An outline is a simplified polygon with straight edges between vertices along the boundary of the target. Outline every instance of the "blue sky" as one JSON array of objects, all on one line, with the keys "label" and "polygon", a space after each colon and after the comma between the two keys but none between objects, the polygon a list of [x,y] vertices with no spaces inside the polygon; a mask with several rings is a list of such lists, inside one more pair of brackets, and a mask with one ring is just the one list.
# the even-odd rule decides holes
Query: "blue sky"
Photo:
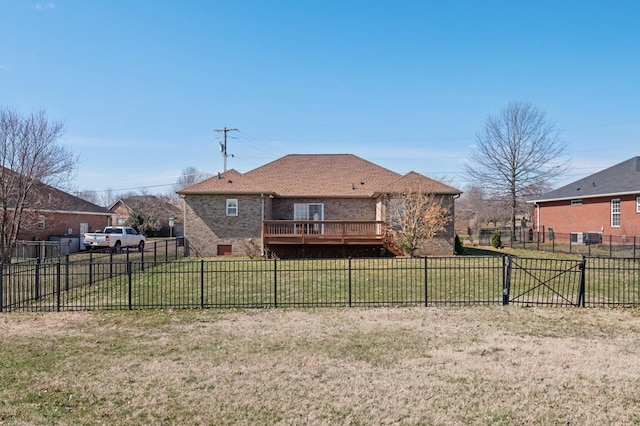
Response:
[{"label": "blue sky", "polygon": [[244,172],[290,153],[353,153],[402,174],[413,170],[462,188],[469,184],[461,165],[472,155],[475,136],[488,116],[496,114],[510,101],[531,102],[555,121],[569,147],[570,169],[559,183],[567,183],[639,154],[640,123],[640,1],[458,1],[252,0],[166,2],[162,1],[0,0],[0,103],[26,113],[44,108],[50,118],[65,121],[67,132],[61,141],[81,156],[74,189],[167,192],[187,165],[212,174],[223,169],[218,128],[229,127],[240,129],[228,135],[228,167]]}]

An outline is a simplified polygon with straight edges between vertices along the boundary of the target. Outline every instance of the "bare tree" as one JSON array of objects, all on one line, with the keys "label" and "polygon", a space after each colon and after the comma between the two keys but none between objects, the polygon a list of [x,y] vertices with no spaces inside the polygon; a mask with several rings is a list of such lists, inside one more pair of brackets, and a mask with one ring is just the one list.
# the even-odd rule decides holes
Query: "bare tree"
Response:
[{"label": "bare tree", "polygon": [[140,190],[139,194],[131,192],[119,195],[117,198],[123,202],[130,210],[129,217],[126,224],[133,227],[142,233],[149,236],[166,235],[169,233],[168,224],[169,217],[176,216],[181,212],[178,208],[171,203],[168,196],[150,194],[145,190]]},{"label": "bare tree", "polygon": [[423,248],[427,242],[445,231],[450,220],[450,211],[444,204],[442,197],[420,190],[408,192],[390,200],[390,223],[396,234],[396,239],[401,248],[413,256],[417,250]]},{"label": "bare tree", "polygon": [[467,229],[466,231],[469,236],[476,234],[481,226],[487,223],[492,213],[486,193],[483,187],[476,184],[472,184],[466,188],[461,196],[456,202],[455,214],[456,218],[455,221],[457,225],[465,224]]},{"label": "bare tree", "polygon": [[182,174],[181,174],[176,182],[171,189],[168,196],[174,204],[178,199],[176,192],[187,187],[202,181],[209,177],[210,175],[206,173],[198,171],[194,166],[188,166],[182,170]]},{"label": "bare tree", "polygon": [[566,145],[561,139],[554,122],[547,120],[545,113],[528,103],[511,102],[498,115],[488,117],[483,127],[476,137],[476,149],[465,167],[465,171],[477,182],[481,182],[493,198],[505,197],[509,203],[512,234],[515,235],[516,219],[519,201],[527,196],[528,189],[547,185],[566,170],[567,162],[563,158],[566,152]]},{"label": "bare tree", "polygon": [[99,205],[103,206],[104,207],[109,208],[116,202],[119,197],[115,193],[113,189],[109,188],[105,190],[101,191],[101,193],[99,196]]},{"label": "bare tree", "polygon": [[79,198],[92,203],[98,205],[100,201],[99,197],[96,191],[94,190],[88,190],[84,190],[76,191],[75,195]]},{"label": "bare tree", "polygon": [[68,183],[74,172],[78,159],[65,147],[58,144],[58,140],[64,133],[64,123],[49,121],[43,110],[27,115],[21,115],[15,110],[5,107],[0,107],[0,159],[1,163],[0,176],[0,261],[9,262],[25,217],[39,208],[46,201],[37,199],[33,190],[38,183],[45,183],[55,187]]}]

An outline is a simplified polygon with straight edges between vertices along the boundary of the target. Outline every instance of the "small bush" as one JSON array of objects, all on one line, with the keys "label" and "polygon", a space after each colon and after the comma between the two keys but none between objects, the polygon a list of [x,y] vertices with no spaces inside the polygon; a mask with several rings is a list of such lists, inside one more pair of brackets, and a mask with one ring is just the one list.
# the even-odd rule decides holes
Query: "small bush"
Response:
[{"label": "small bush", "polygon": [[456,255],[460,255],[464,253],[464,248],[458,235],[456,233],[454,243],[454,251]]},{"label": "small bush", "polygon": [[262,256],[262,250],[260,245],[255,239],[251,238],[243,241],[243,246],[245,253],[250,259],[254,259]]},{"label": "small bush", "polygon": [[492,236],[492,246],[495,248],[501,248],[502,246],[501,238],[499,233],[497,232],[495,232]]}]

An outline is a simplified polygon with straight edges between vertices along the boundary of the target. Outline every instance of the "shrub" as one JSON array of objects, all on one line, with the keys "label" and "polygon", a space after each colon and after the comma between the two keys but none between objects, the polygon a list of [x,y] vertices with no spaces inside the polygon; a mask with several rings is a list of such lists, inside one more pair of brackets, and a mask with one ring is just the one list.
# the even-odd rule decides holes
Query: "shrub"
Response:
[{"label": "shrub", "polygon": [[501,248],[502,246],[501,238],[499,233],[497,232],[495,232],[492,236],[492,246],[495,248]]},{"label": "shrub", "polygon": [[251,238],[243,241],[243,247],[247,256],[251,259],[258,258],[262,256],[262,250],[260,245],[255,239]]},{"label": "shrub", "polygon": [[458,235],[456,233],[454,243],[454,252],[456,255],[460,255],[464,253],[464,248]]}]

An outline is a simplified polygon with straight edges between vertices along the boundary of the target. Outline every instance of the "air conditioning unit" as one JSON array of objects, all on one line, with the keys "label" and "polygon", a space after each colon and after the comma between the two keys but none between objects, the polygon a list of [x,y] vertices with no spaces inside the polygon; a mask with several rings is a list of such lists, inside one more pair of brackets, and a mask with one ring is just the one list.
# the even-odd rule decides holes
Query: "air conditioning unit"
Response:
[{"label": "air conditioning unit", "polygon": [[583,243],[588,244],[602,244],[602,233],[598,232],[584,232],[582,238]]}]

